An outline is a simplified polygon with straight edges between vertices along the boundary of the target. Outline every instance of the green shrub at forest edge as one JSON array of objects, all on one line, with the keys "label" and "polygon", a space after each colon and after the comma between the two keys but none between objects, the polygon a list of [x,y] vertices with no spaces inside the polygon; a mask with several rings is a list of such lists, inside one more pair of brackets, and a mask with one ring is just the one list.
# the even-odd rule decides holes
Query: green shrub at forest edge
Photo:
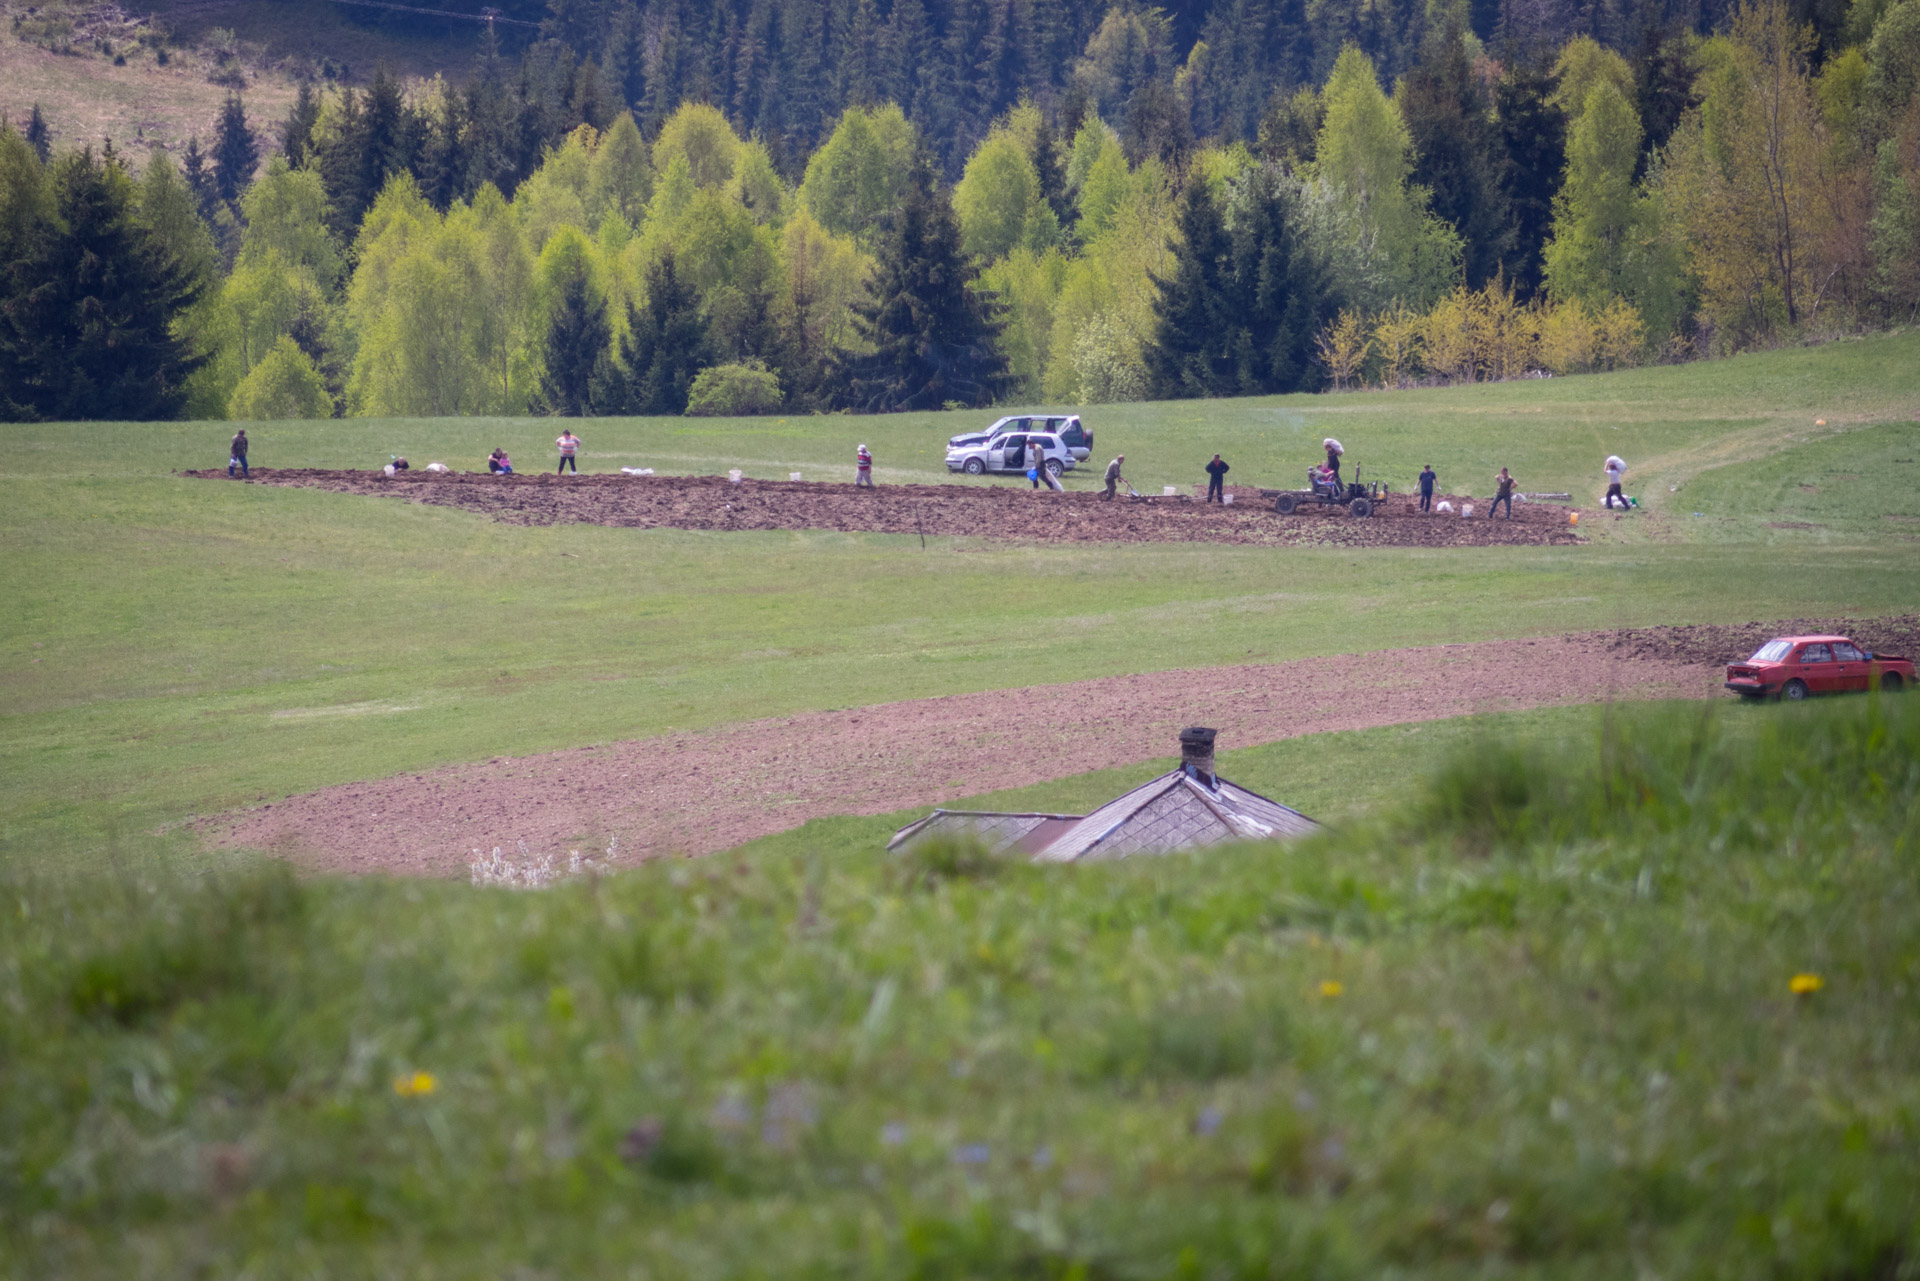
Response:
[{"label": "green shrub at forest edge", "polygon": [[1879,1276],[1920,1250],[1920,901],[1920,700],[1864,698],[1797,709],[1684,705],[1603,712],[1577,745],[1487,740],[1413,792],[1400,812],[1289,849],[1255,846],[1078,868],[986,867],[957,849],[907,863],[870,848],[812,846],[660,865],[533,894],[426,883],[302,880],[269,863],[183,880],[130,869],[115,880],[10,871],[0,957],[10,1003],[0,1026],[0,1248],[25,1274],[500,1275],[1038,1276],[1509,1275]]},{"label": "green shrub at forest edge", "polygon": [[690,416],[715,417],[754,416],[777,412],[783,402],[778,377],[757,362],[710,366],[695,376],[690,390],[687,411]]},{"label": "green shrub at forest edge", "polygon": [[281,336],[270,351],[237,386],[228,405],[229,417],[238,420],[306,420],[331,419],[335,407],[322,379],[309,358],[290,337]]}]

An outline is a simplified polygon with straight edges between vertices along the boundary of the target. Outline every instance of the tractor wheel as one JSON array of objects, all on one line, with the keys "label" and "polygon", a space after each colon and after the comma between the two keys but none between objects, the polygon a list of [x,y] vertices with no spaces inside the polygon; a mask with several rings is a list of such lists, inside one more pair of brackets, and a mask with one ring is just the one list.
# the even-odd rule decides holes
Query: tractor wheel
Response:
[{"label": "tractor wheel", "polygon": [[1349,508],[1351,515],[1362,518],[1370,516],[1373,510],[1372,502],[1366,498],[1355,498],[1351,503]]},{"label": "tractor wheel", "polygon": [[1881,682],[1881,690],[1886,693],[1898,693],[1902,691],[1904,683],[1899,673],[1890,671],[1882,673]]},{"label": "tractor wheel", "polygon": [[1298,499],[1293,495],[1286,492],[1276,496],[1274,510],[1280,515],[1291,515],[1297,511],[1299,504]]},{"label": "tractor wheel", "polygon": [[1797,678],[1787,682],[1781,692],[1781,697],[1790,702],[1798,702],[1806,700],[1810,695],[1810,691],[1805,683]]},{"label": "tractor wheel", "polygon": [[985,470],[984,462],[976,457],[966,461],[963,468],[966,474],[972,476],[981,476]]}]

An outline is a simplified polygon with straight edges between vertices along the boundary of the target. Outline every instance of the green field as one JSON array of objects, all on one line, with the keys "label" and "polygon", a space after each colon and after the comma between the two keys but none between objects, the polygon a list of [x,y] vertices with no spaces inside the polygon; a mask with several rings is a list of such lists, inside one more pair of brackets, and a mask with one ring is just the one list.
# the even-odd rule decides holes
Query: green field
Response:
[{"label": "green field", "polygon": [[[1583,522],[1581,547],[1341,551],[1176,545],[1037,547],[964,539],[507,527],[452,508],[174,477],[224,462],[229,424],[13,426],[0,500],[0,1185],[0,1275],[818,1276],[1693,1275],[1894,1276],[1920,1256],[1915,1236],[1915,717],[1911,707],[1538,712],[1282,742],[1225,754],[1226,773],[1340,825],[1312,846],[1056,872],[981,867],[965,852],[905,865],[877,853],[899,815],[823,820],[725,856],[522,896],[455,885],[297,880],[256,858],[202,852],[183,820],[338,782],[800,711],[1084,678],[1621,626],[1908,612],[1920,600],[1920,334],[1678,367],[1442,391],[1084,408],[1101,459],[1124,450],[1137,485],[1190,484],[1217,449],[1243,484],[1287,479],[1336,434],[1354,466],[1402,483],[1431,461],[1448,489],[1473,492],[1503,462],[1530,488],[1596,498],[1605,453],[1625,455],[1641,513]],[[939,479],[943,440],[985,415],[586,422],[586,468],[846,479],[855,443],[874,446],[882,482]],[[253,424],[257,466],[376,466],[392,454],[474,467],[499,443],[525,468],[549,456],[554,422]],[[1167,766],[1146,762],[979,803],[1082,807]],[[662,1120],[661,1141],[623,1162],[619,1137],[644,1116]],[[432,1072],[432,1095],[397,1098],[394,1076]],[[1812,998],[1784,995],[1798,969],[1829,980]]]}]

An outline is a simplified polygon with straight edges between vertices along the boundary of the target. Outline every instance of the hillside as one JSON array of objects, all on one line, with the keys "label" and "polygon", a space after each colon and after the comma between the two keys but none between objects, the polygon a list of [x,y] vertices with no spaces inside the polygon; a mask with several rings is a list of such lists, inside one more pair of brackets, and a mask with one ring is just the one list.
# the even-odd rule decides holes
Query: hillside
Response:
[{"label": "hillside", "polygon": [[362,81],[381,65],[404,77],[466,72],[478,44],[476,24],[427,22],[419,26],[362,26],[342,16],[343,8],[316,0],[266,4],[241,0],[154,0],[123,6],[64,0],[0,0],[0,113],[19,128],[37,103],[51,126],[55,147],[99,146],[107,137],[137,164],[151,146],[179,154],[195,135],[207,146],[225,96],[241,91],[254,128],[266,137],[286,114],[301,79]]}]

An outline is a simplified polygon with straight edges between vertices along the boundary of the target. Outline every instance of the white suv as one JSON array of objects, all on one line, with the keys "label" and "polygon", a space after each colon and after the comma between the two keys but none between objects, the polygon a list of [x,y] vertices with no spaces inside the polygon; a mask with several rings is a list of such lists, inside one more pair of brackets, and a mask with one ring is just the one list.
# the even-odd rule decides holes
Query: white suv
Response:
[{"label": "white suv", "polygon": [[961,472],[975,476],[991,473],[1024,474],[1028,466],[1028,446],[1032,441],[1041,444],[1047,471],[1056,477],[1076,466],[1076,460],[1068,447],[1057,434],[1019,430],[1001,432],[985,442],[950,447],[946,455],[946,464],[950,472]]},{"label": "white suv", "polygon": [[1083,427],[1078,415],[1015,415],[1001,418],[986,430],[965,433],[950,438],[949,449],[985,444],[999,434],[1021,431],[1037,431],[1059,436],[1075,459],[1084,463],[1090,456],[1092,437]]}]

